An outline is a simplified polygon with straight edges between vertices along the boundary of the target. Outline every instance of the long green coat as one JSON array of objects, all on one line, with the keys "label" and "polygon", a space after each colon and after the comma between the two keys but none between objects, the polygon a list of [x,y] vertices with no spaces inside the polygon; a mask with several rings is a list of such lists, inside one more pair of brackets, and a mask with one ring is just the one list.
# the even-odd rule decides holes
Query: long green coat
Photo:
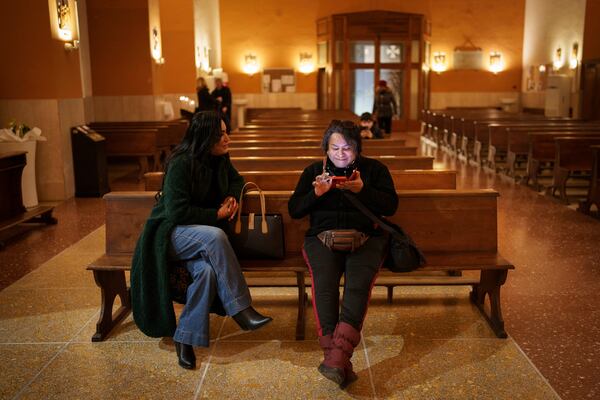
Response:
[{"label": "long green coat", "polygon": [[[190,157],[184,154],[176,157],[170,163],[164,179],[162,194],[147,221],[137,243],[132,262],[131,277],[131,295],[134,320],[142,332],[151,337],[173,336],[176,328],[176,319],[173,307],[169,278],[168,253],[171,233],[176,225],[217,225],[217,209],[202,207],[212,185],[217,185],[219,195],[223,199],[229,196],[239,197],[244,181],[230,161],[228,155],[213,157],[212,162],[203,164],[197,162],[193,163]],[[216,182],[212,182],[214,168],[218,169]]]}]

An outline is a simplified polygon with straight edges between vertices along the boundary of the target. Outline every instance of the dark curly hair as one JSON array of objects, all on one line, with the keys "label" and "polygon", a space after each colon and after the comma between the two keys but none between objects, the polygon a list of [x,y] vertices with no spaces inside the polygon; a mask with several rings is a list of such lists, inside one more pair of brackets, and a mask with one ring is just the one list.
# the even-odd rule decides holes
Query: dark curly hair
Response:
[{"label": "dark curly hair", "polygon": [[325,153],[327,151],[330,138],[334,133],[338,133],[342,135],[348,144],[349,143],[357,154],[360,155],[362,150],[362,142],[360,132],[360,128],[354,122],[347,120],[332,120],[325,132],[322,140],[321,147]]}]

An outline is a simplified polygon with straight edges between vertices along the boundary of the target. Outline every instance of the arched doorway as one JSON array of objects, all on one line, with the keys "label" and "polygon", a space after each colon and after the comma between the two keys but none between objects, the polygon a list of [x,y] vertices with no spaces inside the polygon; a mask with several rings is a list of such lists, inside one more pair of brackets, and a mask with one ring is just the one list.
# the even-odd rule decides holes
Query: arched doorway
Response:
[{"label": "arched doorway", "polygon": [[419,110],[428,106],[429,90],[428,68],[424,68],[429,58],[429,44],[430,26],[423,15],[381,11],[363,12],[333,15],[317,21],[319,75],[318,96],[318,104],[320,109],[346,109],[358,114],[372,109],[376,85],[379,80],[385,80],[394,93],[398,107],[393,128],[400,130],[409,130],[418,129]]}]

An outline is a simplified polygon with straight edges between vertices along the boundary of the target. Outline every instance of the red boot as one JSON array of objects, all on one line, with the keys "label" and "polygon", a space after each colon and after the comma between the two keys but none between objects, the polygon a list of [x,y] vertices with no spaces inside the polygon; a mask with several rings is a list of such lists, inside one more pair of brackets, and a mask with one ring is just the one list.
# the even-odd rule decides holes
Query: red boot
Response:
[{"label": "red boot", "polygon": [[343,388],[356,380],[358,376],[353,372],[350,360],[352,356],[354,349],[360,341],[360,332],[350,325],[344,322],[340,322],[335,329],[331,343],[331,349],[326,356],[324,361],[319,367],[319,371],[327,378],[337,383]]}]

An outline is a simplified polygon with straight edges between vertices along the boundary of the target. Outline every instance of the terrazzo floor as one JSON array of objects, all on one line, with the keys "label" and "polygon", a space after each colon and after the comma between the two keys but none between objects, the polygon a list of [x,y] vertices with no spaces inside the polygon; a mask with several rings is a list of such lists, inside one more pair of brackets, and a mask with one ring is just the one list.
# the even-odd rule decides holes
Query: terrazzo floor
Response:
[{"label": "terrazzo floor", "polygon": [[98,315],[99,293],[85,265],[101,254],[104,246],[104,227],[101,227],[1,292],[0,297],[0,374],[0,397],[25,399],[56,398],[114,399],[119,398],[230,398],[234,399],[343,398],[463,399],[468,398],[511,399],[554,399],[558,396],[512,339],[497,339],[477,310],[468,302],[468,288],[397,288],[393,305],[387,305],[385,288],[376,288],[363,331],[363,338],[355,353],[354,362],[359,380],[344,391],[322,377],[316,370],[322,355],[316,341],[314,321],[309,311],[306,341],[294,341],[296,289],[252,288],[255,307],[274,318],[273,323],[256,332],[242,332],[230,318],[211,317],[211,347],[197,349],[197,370],[189,371],[178,367],[172,340],[146,338],[135,326],[130,316],[102,343],[90,342]]},{"label": "terrazzo floor", "polygon": [[[102,252],[104,210],[100,199],[73,199],[58,205],[54,214],[60,219],[58,225],[32,230],[9,241],[0,255],[0,398],[331,398],[488,399],[580,399],[600,397],[600,293],[600,221],[578,213],[534,191],[450,159],[440,152],[435,167],[459,170],[459,188],[490,187],[500,191],[498,221],[500,253],[518,267],[510,273],[502,294],[504,319],[510,338],[497,340],[477,310],[468,302],[468,288],[396,288],[394,305],[387,305],[383,288],[376,287],[354,362],[360,379],[344,393],[315,371],[321,356],[316,340],[312,312],[308,312],[307,341],[294,341],[295,289],[251,289],[258,309],[275,317],[273,324],[251,334],[239,331],[232,320],[214,316],[211,322],[211,347],[197,350],[198,367],[194,372],[178,368],[172,341],[147,338],[138,331],[130,317],[103,343],[90,343],[98,315],[99,294],[91,273],[83,267]],[[140,184],[126,179],[114,182],[113,190],[140,189]]]}]

